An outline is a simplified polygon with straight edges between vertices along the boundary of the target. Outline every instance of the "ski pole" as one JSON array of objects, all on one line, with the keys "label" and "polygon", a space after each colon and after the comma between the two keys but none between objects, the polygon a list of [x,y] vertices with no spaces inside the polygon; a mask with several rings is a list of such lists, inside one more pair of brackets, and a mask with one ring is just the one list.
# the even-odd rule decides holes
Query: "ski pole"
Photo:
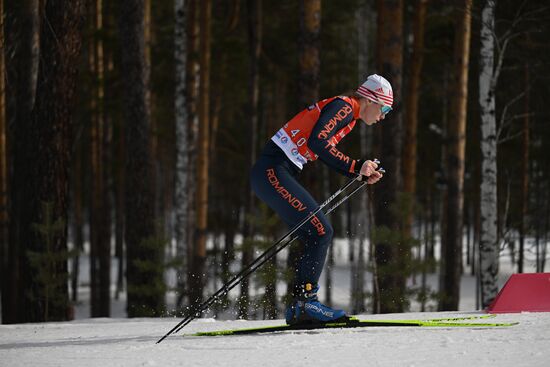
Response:
[{"label": "ski pole", "polygon": [[[224,290],[223,294],[217,297],[220,297],[226,294],[247,277],[261,267],[294,241],[300,237],[296,234],[286,242],[281,242],[294,233],[294,230],[273,245],[257,258],[222,288]],[[352,192],[340,200],[330,208],[329,208],[325,214],[329,214],[354,194],[367,184],[366,180]],[[218,299],[213,294],[207,302],[210,303],[203,309],[206,309]],[[185,322],[174,331],[176,333],[185,327],[192,319],[187,322]],[[319,212],[317,209],[315,213]]]},{"label": "ski pole", "polygon": [[[188,315],[167,333],[157,341],[157,344],[161,342],[167,337],[173,333],[178,332],[198,316],[202,312],[210,307],[213,303],[226,294],[239,284],[249,275],[272,258],[274,256],[297,238],[296,236],[277,248],[281,243],[295,233],[301,227],[310,220],[336,197],[349,188],[355,181],[362,177],[358,176],[349,181],[346,185],[338,190],[326,200],[326,201],[307,217],[295,226],[284,236],[275,243],[238,274],[225,284],[222,287],[199,306],[194,306]],[[365,181],[360,186],[327,211],[327,214],[334,210],[334,209],[365,185]],[[379,169],[380,172],[384,172],[383,169]]]},{"label": "ski pole", "polygon": [[309,221],[321,210],[327,205],[336,197],[349,188],[358,178],[353,178],[343,187],[338,190],[332,195],[320,206],[313,212],[296,225],[285,235],[263,253],[244,269],[236,275],[205,301],[198,306],[192,306],[192,308],[188,315],[166,334],[162,338],[157,341],[157,344],[161,342],[175,331],[179,331],[198,316],[197,315],[205,310],[218,299],[226,294],[243,280],[246,276],[250,274],[255,264],[260,262],[264,258],[275,248],[298,230],[302,226]]}]

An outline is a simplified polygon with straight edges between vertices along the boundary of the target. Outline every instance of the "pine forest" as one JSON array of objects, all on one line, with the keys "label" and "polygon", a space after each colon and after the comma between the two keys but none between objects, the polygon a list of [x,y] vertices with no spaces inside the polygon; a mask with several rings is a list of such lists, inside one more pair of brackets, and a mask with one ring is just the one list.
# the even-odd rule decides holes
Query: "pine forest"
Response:
[{"label": "pine forest", "polygon": [[[351,94],[373,73],[390,80],[394,97],[393,110],[379,123],[370,127],[360,121],[337,148],[354,159],[379,159],[386,173],[379,183],[364,186],[328,215],[335,234],[321,278],[323,303],[344,308],[351,314],[458,310],[464,297],[471,297],[477,310],[488,306],[498,293],[503,270],[516,273],[548,271],[550,223],[550,109],[550,7],[548,1],[476,0],[156,0],[0,0],[0,245],[1,323],[66,321],[81,317],[183,317],[238,276],[240,281],[200,312],[204,316],[231,319],[281,319],[291,293],[295,266],[304,244],[295,240],[242,278],[251,264],[290,230],[283,220],[252,192],[249,172],[271,137],[297,113],[325,98]],[[306,164],[298,180],[320,204],[351,180],[318,161]],[[471,295],[460,290],[465,278],[474,283]]]}]

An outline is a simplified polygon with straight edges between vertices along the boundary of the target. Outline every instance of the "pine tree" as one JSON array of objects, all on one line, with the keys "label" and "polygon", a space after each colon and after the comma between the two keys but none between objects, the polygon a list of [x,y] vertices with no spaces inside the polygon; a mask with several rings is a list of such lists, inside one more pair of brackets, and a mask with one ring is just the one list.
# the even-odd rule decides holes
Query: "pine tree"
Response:
[{"label": "pine tree", "polygon": [[90,9],[92,30],[95,36],[90,40],[89,55],[90,68],[94,77],[94,92],[90,100],[92,113],[91,136],[92,193],[90,206],[91,224],[90,228],[91,246],[90,262],[91,294],[91,317],[108,317],[110,313],[110,282],[111,248],[110,213],[108,179],[108,140],[110,127],[106,123],[105,105],[104,96],[105,92],[104,53],[102,34],[104,30],[103,23],[103,0],[95,0]]},{"label": "pine tree", "polygon": [[[11,87],[5,90],[6,105],[7,151],[8,158],[6,164],[10,167],[7,186],[9,199],[8,215],[10,219],[8,231],[9,243],[7,250],[6,288],[2,289],[2,293],[11,295],[2,299],[2,319],[4,323],[13,323],[23,319],[23,310],[21,306],[24,301],[24,295],[21,291],[23,286],[21,274],[24,258],[24,249],[19,248],[19,244],[23,239],[20,229],[21,224],[19,220],[26,215],[24,204],[28,205],[24,194],[19,188],[27,180],[26,175],[28,171],[26,166],[27,140],[26,132],[30,128],[31,112],[35,101],[38,64],[39,38],[39,27],[38,0],[28,0],[17,2],[5,2],[5,9],[6,15],[3,19],[6,39],[6,48],[4,52],[6,67],[6,80]],[[18,144],[9,144],[13,141],[18,141]]]},{"label": "pine tree", "polygon": [[197,207],[196,216],[196,236],[193,245],[193,250],[191,268],[191,277],[189,285],[190,289],[190,301],[193,305],[202,301],[205,278],[206,248],[208,217],[208,194],[209,154],[210,95],[210,74],[211,14],[212,5],[211,0],[200,1],[200,77],[198,113],[200,121],[198,135],[196,197],[196,203]]},{"label": "pine tree", "polygon": [[8,274],[7,275],[8,263],[8,248],[9,244],[8,237],[8,215],[7,211],[8,207],[7,179],[7,172],[6,123],[6,113],[5,68],[5,59],[4,55],[5,51],[4,22],[4,10],[3,1],[0,1],[0,259],[0,285],[1,303],[2,309],[7,307]]},{"label": "pine tree", "polygon": [[155,226],[153,181],[151,156],[150,107],[147,101],[147,92],[149,73],[145,58],[144,19],[145,13],[144,0],[134,0],[125,3],[125,6],[120,8],[119,21],[119,28],[122,51],[121,56],[123,103],[125,126],[126,167],[125,186],[125,240],[127,248],[127,290],[128,298],[127,309],[129,317],[160,315],[164,308],[163,253],[163,243],[157,237]]},{"label": "pine tree", "polygon": [[415,197],[416,191],[417,140],[417,133],[419,116],[418,112],[421,75],[421,71],[423,63],[424,43],[424,29],[428,0],[416,0],[414,9],[413,32],[414,39],[410,67],[409,85],[407,93],[405,106],[407,110],[405,115],[404,128],[404,138],[402,158],[403,166],[403,191],[409,195],[409,199],[412,205],[408,210],[408,215],[405,222],[404,232],[410,236],[412,229]]},{"label": "pine tree", "polygon": [[462,251],[463,207],[464,195],[463,191],[465,148],[465,137],[468,90],[468,76],[470,45],[472,0],[457,1],[456,14],[456,20],[457,24],[455,37],[454,66],[453,82],[451,86],[453,95],[451,102],[451,106],[447,138],[448,144],[446,159],[447,175],[447,189],[445,197],[445,226],[442,235],[442,266],[440,284],[441,299],[439,306],[440,310],[457,310],[460,297],[460,282],[462,270]]},{"label": "pine tree", "polygon": [[381,145],[380,156],[384,167],[388,173],[376,186],[376,197],[375,218],[377,237],[376,252],[375,256],[379,273],[378,283],[380,291],[380,311],[384,313],[389,312],[402,312],[406,306],[406,299],[405,295],[407,262],[409,255],[406,247],[395,241],[399,237],[400,225],[400,220],[394,208],[398,200],[398,194],[402,187],[401,166],[401,140],[402,128],[401,101],[403,56],[402,52],[403,2],[399,0],[385,1],[377,1],[378,15],[377,60],[377,73],[388,79],[393,88],[394,99],[393,112],[386,117],[383,124],[377,128],[381,130]]},{"label": "pine tree", "polygon": [[[15,320],[19,322],[55,320],[64,320],[68,318],[69,304],[67,284],[67,242],[68,192],[68,170],[70,161],[71,113],[75,95],[77,68],[81,46],[81,27],[84,9],[83,1],[69,1],[47,2],[40,13],[40,59],[37,77],[36,98],[30,119],[27,123],[17,127],[14,136],[23,138],[17,142],[23,146],[24,152],[17,151],[14,161],[18,161],[20,172],[17,178],[23,178],[23,182],[13,181],[21,198],[17,203],[19,208],[11,217],[17,231],[13,243],[18,245],[21,280],[21,295],[16,304],[22,311]],[[49,263],[48,275],[58,281],[48,283],[37,271],[36,259],[48,258],[50,254],[54,257]],[[47,228],[39,226],[50,223],[58,223]],[[49,210],[42,210],[45,204]]]},{"label": "pine tree", "polygon": [[188,56],[187,45],[187,7],[185,0],[175,0],[174,50],[175,68],[175,79],[176,83],[174,100],[175,104],[174,108],[176,129],[175,206],[175,225],[176,255],[179,260],[178,273],[177,277],[179,297],[181,300],[184,290],[184,266],[186,258],[185,253],[188,245],[189,219],[188,221],[190,200],[189,195],[189,188],[190,184],[188,175],[189,169],[189,127],[188,120],[186,80],[187,76],[187,60]]},{"label": "pine tree", "polygon": [[[247,0],[247,13],[248,11],[247,24],[250,67],[248,88],[249,96],[249,101],[248,105],[249,113],[249,146],[249,170],[256,160],[257,150],[258,130],[260,81],[260,57],[262,37],[262,0]],[[243,230],[244,246],[243,244],[242,266],[244,269],[253,259],[253,254],[254,250],[252,241],[256,231],[253,224],[250,220],[245,220]],[[246,318],[248,313],[249,293],[249,279],[245,279],[241,284],[241,293],[239,301],[239,317]],[[251,216],[255,211],[256,203],[255,196],[250,187],[249,181],[247,181],[246,190],[246,212]]]}]

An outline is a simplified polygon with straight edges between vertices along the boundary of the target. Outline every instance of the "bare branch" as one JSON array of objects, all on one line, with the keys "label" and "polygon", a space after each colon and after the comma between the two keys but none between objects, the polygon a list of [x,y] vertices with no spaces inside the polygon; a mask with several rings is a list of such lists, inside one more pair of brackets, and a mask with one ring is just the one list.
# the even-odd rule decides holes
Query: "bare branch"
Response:
[{"label": "bare branch", "polygon": [[506,125],[505,120],[508,110],[511,105],[515,103],[519,100],[526,94],[527,90],[520,92],[516,97],[515,97],[508,101],[504,107],[501,116],[499,126],[497,133],[497,141],[500,141],[500,136],[503,130]]},{"label": "bare branch", "polygon": [[[536,115],[533,111],[529,113],[523,113],[515,115],[510,118],[506,120],[506,125],[510,125],[514,120],[522,119],[529,116],[531,117]],[[505,137],[498,141],[499,144],[514,139],[519,136],[520,136],[524,133],[520,131],[520,132],[517,133],[512,135],[509,135]]]},{"label": "bare branch", "polygon": [[491,87],[493,90],[495,89],[501,72],[505,54],[509,44],[511,40],[529,31],[525,31],[515,32],[518,24],[525,19],[526,15],[533,13],[531,12],[525,12],[523,15],[522,12],[527,4],[527,0],[524,0],[518,8],[516,13],[513,19],[511,24],[500,38],[496,35],[496,31],[494,28],[492,31],[497,51],[497,60],[494,72],[493,73],[493,77],[491,80]]},{"label": "bare branch", "polygon": [[498,140],[498,144],[501,144],[514,139],[522,135],[524,133],[522,132],[518,132],[518,133],[510,135],[507,136],[503,138]]},{"label": "bare branch", "polygon": [[544,13],[550,10],[550,6],[545,6],[547,7],[543,7],[536,9],[534,9],[531,11],[526,12],[523,16],[522,15],[523,20],[532,20],[530,21],[536,20],[540,20],[545,18],[538,18],[534,16],[538,14],[539,13]]}]

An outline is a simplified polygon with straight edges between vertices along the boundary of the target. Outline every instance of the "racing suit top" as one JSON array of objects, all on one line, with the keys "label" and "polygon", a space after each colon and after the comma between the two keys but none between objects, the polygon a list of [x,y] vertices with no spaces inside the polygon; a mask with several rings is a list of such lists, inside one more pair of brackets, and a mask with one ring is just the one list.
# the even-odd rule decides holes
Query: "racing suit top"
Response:
[{"label": "racing suit top", "polygon": [[300,170],[309,161],[314,161],[319,159],[335,170],[347,176],[352,176],[359,173],[363,160],[355,160],[339,151],[336,147],[339,141],[353,129],[359,116],[360,106],[358,101],[354,98],[343,96],[336,96],[319,101],[300,112],[284,125],[271,139]]}]

